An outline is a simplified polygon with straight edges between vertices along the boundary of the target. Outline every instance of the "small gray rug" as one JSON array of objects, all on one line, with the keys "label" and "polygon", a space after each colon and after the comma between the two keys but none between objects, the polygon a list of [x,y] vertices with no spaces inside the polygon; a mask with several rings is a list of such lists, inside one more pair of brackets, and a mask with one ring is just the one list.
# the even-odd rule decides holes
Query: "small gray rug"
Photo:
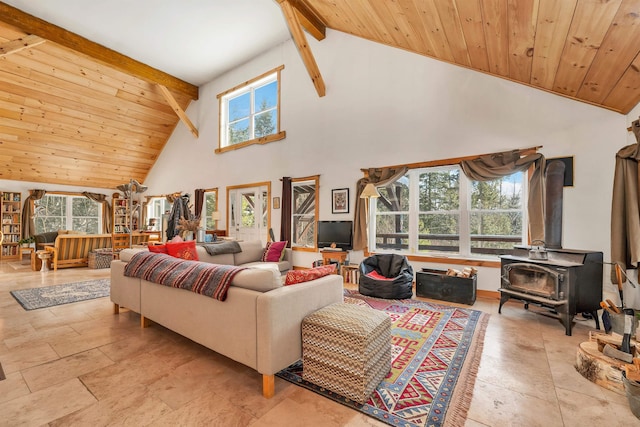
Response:
[{"label": "small gray rug", "polygon": [[11,295],[20,303],[25,310],[31,310],[55,306],[109,296],[110,292],[110,279],[101,279],[70,283],[46,287],[10,291]]}]

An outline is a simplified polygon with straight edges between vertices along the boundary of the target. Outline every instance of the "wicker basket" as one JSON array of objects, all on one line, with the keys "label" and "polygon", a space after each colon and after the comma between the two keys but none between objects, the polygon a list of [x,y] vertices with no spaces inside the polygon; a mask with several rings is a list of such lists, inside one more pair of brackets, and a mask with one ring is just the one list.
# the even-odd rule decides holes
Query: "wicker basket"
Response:
[{"label": "wicker basket", "polygon": [[88,267],[92,269],[110,268],[110,265],[113,258],[113,250],[110,248],[104,248],[102,249],[96,249],[90,252],[88,256]]}]

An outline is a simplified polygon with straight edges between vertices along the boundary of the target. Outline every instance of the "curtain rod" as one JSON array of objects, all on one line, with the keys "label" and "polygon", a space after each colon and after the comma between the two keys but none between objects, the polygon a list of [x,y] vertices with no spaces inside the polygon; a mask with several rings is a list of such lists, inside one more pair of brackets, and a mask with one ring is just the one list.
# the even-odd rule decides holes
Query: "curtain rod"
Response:
[{"label": "curtain rod", "polygon": [[[473,160],[485,156],[500,153],[500,152],[491,153],[461,157],[442,160],[437,160],[390,166],[381,166],[376,168],[396,168],[405,166],[411,169],[434,166],[443,166],[456,164],[464,161]],[[528,148],[518,149],[522,154],[532,154],[544,146],[536,146]],[[365,173],[370,169],[361,167],[361,171]],[[504,150],[501,152],[513,151],[515,150]]]}]

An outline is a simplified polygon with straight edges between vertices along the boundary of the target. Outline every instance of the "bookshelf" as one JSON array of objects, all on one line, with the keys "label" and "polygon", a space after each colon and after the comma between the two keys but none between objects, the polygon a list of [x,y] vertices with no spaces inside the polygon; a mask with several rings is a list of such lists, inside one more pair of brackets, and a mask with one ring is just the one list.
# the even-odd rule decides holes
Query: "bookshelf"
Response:
[{"label": "bookshelf", "polygon": [[118,193],[114,193],[113,196],[113,216],[112,220],[113,228],[113,234],[130,233],[131,229],[130,218],[130,214],[128,200],[127,198],[120,197]]},{"label": "bookshelf", "polygon": [[2,196],[0,202],[0,216],[2,231],[4,238],[0,250],[0,259],[16,259],[20,257],[19,246],[18,242],[21,238],[21,193],[13,192],[1,192]]}]

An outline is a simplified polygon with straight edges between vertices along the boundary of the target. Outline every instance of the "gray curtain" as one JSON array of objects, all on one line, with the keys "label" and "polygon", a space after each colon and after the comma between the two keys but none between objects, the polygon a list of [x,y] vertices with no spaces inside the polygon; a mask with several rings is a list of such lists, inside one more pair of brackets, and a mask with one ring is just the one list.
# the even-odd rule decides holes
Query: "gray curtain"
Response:
[{"label": "gray curtain", "polygon": [[471,160],[460,162],[461,168],[467,177],[476,181],[488,181],[507,176],[519,171],[526,171],[533,165],[535,169],[529,181],[528,212],[529,220],[529,233],[532,240],[544,240],[544,204],[545,196],[544,191],[545,187],[544,182],[545,159],[542,154],[538,153],[523,156],[521,150],[514,150],[505,152],[490,154]]},{"label": "gray curtain", "polygon": [[102,204],[103,208],[103,216],[102,233],[111,233],[111,229],[112,227],[111,223],[112,213],[111,207],[107,200],[107,196],[99,193],[82,192],[83,196],[87,197],[89,199]]},{"label": "gray curtain", "polygon": [[21,238],[25,238],[36,234],[35,226],[35,222],[33,218],[34,212],[32,208],[33,204],[32,201],[34,202],[41,199],[46,193],[46,191],[41,189],[33,189],[35,190],[30,190],[30,194],[25,200],[23,208],[21,221],[22,225],[22,231]]},{"label": "gray curtain", "polygon": [[[627,146],[618,151],[616,155],[616,160],[613,187],[611,221],[611,252],[612,262],[617,263],[624,268],[637,268],[640,261],[640,212],[639,175],[638,171],[640,156],[640,119],[632,122],[632,128],[638,143]],[[612,268],[612,283],[616,282],[614,270]]]},{"label": "gray curtain", "polygon": [[356,184],[356,198],[354,218],[353,247],[354,250],[364,250],[367,246],[367,220],[366,216],[367,212],[366,204],[369,203],[367,199],[359,198],[364,188],[368,183],[372,183],[378,186],[383,186],[393,182],[405,175],[409,169],[405,166],[392,168],[370,168],[366,177],[361,178]]}]

